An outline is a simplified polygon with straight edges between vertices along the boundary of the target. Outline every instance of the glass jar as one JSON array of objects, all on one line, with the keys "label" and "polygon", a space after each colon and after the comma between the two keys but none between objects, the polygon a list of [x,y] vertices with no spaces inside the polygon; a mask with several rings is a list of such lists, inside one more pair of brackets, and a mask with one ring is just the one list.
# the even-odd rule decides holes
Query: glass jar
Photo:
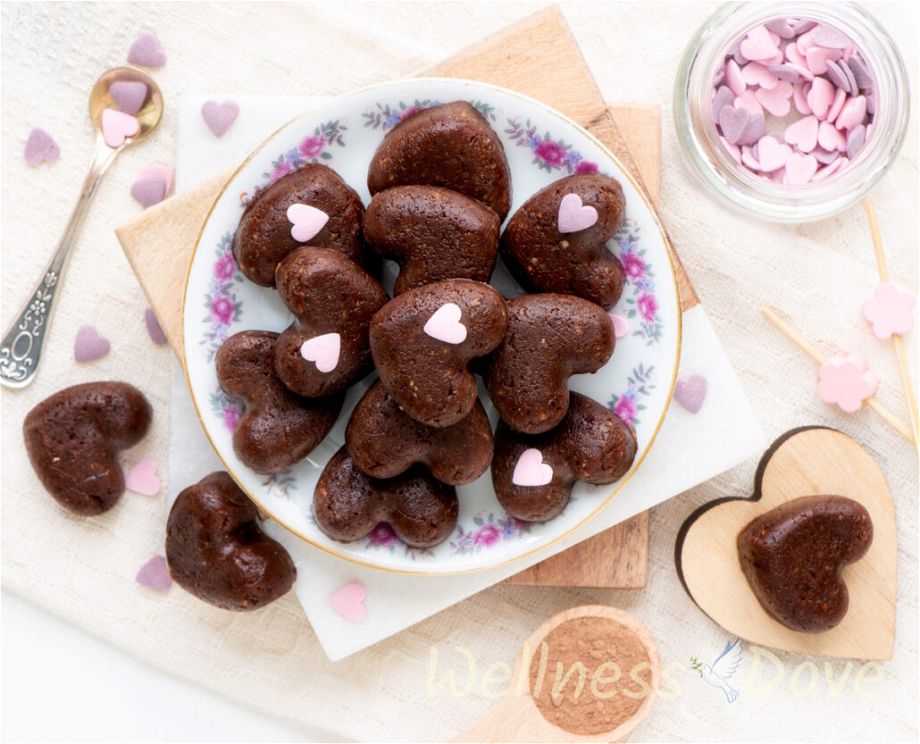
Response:
[{"label": "glass jar", "polygon": [[[728,3],[714,13],[694,35],[683,55],[675,85],[673,110],[679,140],[692,172],[719,198],[745,213],[776,222],[795,223],[816,221],[838,213],[858,200],[871,188],[893,163],[904,141],[909,111],[909,87],[904,63],[891,38],[871,16],[853,4],[840,2]],[[795,186],[763,180],[738,163],[720,140],[711,112],[711,101],[714,78],[730,47],[753,27],[773,19],[786,17],[809,19],[835,27],[850,37],[860,51],[874,79],[875,110],[872,135],[853,160],[826,180]]]}]

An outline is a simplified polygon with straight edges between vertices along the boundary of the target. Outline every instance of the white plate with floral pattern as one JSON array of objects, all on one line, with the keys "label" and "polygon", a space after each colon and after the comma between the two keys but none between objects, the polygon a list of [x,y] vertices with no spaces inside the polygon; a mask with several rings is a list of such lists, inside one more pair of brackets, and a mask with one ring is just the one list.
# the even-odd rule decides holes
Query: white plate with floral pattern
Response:
[{"label": "white plate with floral pattern", "polygon": [[[184,357],[187,379],[200,422],[218,455],[238,483],[262,509],[302,539],[342,559],[381,569],[421,574],[458,573],[490,568],[541,550],[594,517],[630,479],[649,451],[671,398],[679,358],[681,319],[675,272],[661,224],[640,189],[612,154],[578,125],[546,105],[511,91],[477,82],[452,79],[414,79],[383,84],[335,98],[306,112],[276,132],[238,168],[213,206],[196,246],[186,283],[183,313]],[[564,513],[544,524],[530,524],[508,517],[497,502],[488,472],[474,483],[458,489],[460,509],[457,527],[446,541],[431,550],[412,549],[400,542],[386,523],[381,524],[365,538],[351,543],[334,542],[319,530],[312,516],[312,492],[325,463],[341,447],[350,411],[373,379],[373,375],[350,390],[337,425],[308,458],[289,470],[267,478],[243,465],[233,452],[232,433],[242,408],[219,389],[213,357],[223,340],[248,328],[281,332],[293,319],[273,290],[254,285],[238,271],[231,250],[232,237],[247,201],[261,188],[308,162],[322,162],[335,169],[368,203],[367,167],[385,132],[418,110],[454,100],[468,100],[486,117],[503,142],[512,174],[513,200],[511,213],[539,189],[568,174],[597,170],[620,180],[626,197],[626,223],[608,248],[621,258],[627,273],[627,285],[614,313],[625,320],[626,334],[618,339],[612,359],[596,374],[571,377],[570,387],[595,399],[635,426],[639,448],[633,468],[617,483],[603,487],[577,483]],[[499,262],[491,283],[508,297],[522,291]],[[386,265],[384,286],[390,291],[397,266]],[[494,423],[495,412],[482,388],[482,399]]]}]

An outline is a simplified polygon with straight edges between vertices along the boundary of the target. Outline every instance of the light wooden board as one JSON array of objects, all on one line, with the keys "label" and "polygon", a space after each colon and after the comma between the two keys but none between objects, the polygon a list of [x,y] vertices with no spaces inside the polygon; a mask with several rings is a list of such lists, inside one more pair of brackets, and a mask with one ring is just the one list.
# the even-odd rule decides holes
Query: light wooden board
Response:
[{"label": "light wooden board", "polygon": [[[425,74],[472,78],[512,88],[548,103],[577,120],[615,152],[645,186],[653,200],[657,197],[660,179],[660,114],[658,106],[606,105],[559,10],[553,6],[530,17],[458,54]],[[181,348],[180,310],[186,270],[202,223],[221,187],[229,177],[229,172],[151,208],[115,231],[174,351]],[[515,584],[637,588],[646,584],[648,557],[648,514],[643,514],[600,534],[508,580]],[[687,309],[698,302],[678,261],[682,308]]]},{"label": "light wooden board", "polygon": [[[660,656],[655,640],[647,628],[627,612],[613,607],[598,605],[588,605],[569,609],[555,615],[540,626],[525,642],[516,659],[507,692],[489,712],[470,729],[456,737],[453,741],[484,742],[605,742],[622,741],[649,713],[654,703],[661,680]],[[564,623],[590,617],[606,618],[614,621],[622,627],[617,636],[624,638],[634,637],[644,646],[648,659],[647,671],[621,669],[622,678],[627,679],[633,670],[649,683],[650,691],[633,715],[611,731],[593,735],[581,735],[568,732],[548,722],[536,706],[530,693],[529,674],[531,660],[540,653],[541,644],[551,631]],[[586,656],[582,663],[589,668],[597,667],[597,660]],[[603,650],[615,656],[617,646],[623,647],[625,642]],[[587,684],[581,694],[591,694]],[[597,649],[587,648],[586,653],[595,654]],[[603,660],[618,663],[616,657]]]},{"label": "light wooden board", "polygon": [[[760,645],[801,653],[861,659],[889,659],[893,650],[895,627],[897,539],[894,507],[886,479],[868,452],[849,436],[828,428],[807,428],[787,433],[773,444],[758,468],[753,499],[722,499],[699,509],[686,521],[679,534],[676,550],[677,566],[687,591],[702,610],[730,633]],[[743,574],[736,546],[737,535],[751,520],[792,499],[811,495],[839,495],[858,501],[870,512],[874,531],[873,542],[864,558],[843,568],[842,576],[849,590],[849,608],[841,623],[828,632],[812,634],[790,630],[769,616],[760,605]]]}]

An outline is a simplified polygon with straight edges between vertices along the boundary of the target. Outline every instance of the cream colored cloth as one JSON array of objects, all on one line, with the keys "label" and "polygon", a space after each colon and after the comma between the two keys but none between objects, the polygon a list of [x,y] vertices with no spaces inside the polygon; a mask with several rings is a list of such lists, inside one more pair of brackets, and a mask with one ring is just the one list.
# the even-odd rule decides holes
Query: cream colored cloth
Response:
[{"label": "cream colored cloth", "polygon": [[[846,672],[847,662],[818,659],[813,690],[809,666],[792,678],[804,658],[781,653],[785,681],[772,688],[750,682],[756,655],[746,648],[736,679],[742,696],[731,705],[690,668],[689,656],[712,661],[728,638],[687,599],[675,576],[672,553],[676,529],[695,505],[721,495],[749,492],[754,461],[653,510],[650,585],[643,591],[596,591],[496,586],[336,665],[325,658],[292,596],[256,614],[235,615],[211,609],[176,588],[164,597],[149,596],[132,583],[136,568],[162,545],[164,499],[127,495],[117,509],[96,520],[66,516],[42,491],[24,457],[20,432],[22,416],[35,402],[66,384],[105,377],[125,379],[143,386],[158,411],[167,410],[170,351],[150,344],[143,326],[144,300],[111,231],[137,208],[127,190],[143,165],[172,160],[177,110],[170,108],[155,140],[123,155],[104,186],[75,252],[42,372],[29,390],[2,394],[2,560],[4,588],[15,591],[144,660],[320,733],[364,739],[443,739],[467,727],[493,703],[476,688],[459,698],[426,687],[431,655],[465,682],[466,661],[456,647],[470,650],[480,674],[495,661],[509,662],[532,629],[556,611],[585,602],[609,602],[634,612],[653,632],[680,693],[662,700],[632,739],[711,740],[917,739],[917,463],[910,447],[868,410],[846,417],[816,400],[813,364],[760,318],[757,308],[768,302],[790,313],[799,329],[828,351],[838,345],[864,354],[884,381],[879,399],[904,420],[906,416],[891,347],[868,333],[858,308],[877,282],[867,230],[860,209],[811,226],[787,229],[735,216],[699,190],[681,165],[672,125],[664,125],[663,216],[705,306],[771,437],[801,424],[825,423],[852,434],[867,446],[887,474],[897,509],[899,537],[898,626],[894,657],[873,686],[854,688],[857,661],[839,692],[832,688]],[[64,225],[91,155],[85,95],[100,70],[123,61],[128,47],[139,31],[154,30],[170,58],[156,76],[168,100],[187,89],[330,94],[419,70],[538,7],[530,4],[322,4],[3,5],[2,236],[4,326],[29,292]],[[711,3],[581,4],[565,6],[566,15],[607,100],[659,101],[667,108],[678,57],[689,35],[715,6]],[[901,158],[874,192],[893,274],[916,291],[918,252],[917,130],[915,117]],[[913,75],[917,72],[917,13],[908,2],[870,6],[897,41]],[[72,342],[78,326],[92,322],[112,340],[112,353],[93,365],[73,365]],[[32,126],[44,126],[61,144],[61,162],[36,168],[25,166],[21,150]],[[160,415],[150,436],[126,460],[152,453],[165,468],[169,423]],[[916,332],[908,339],[912,358],[916,357]]]}]

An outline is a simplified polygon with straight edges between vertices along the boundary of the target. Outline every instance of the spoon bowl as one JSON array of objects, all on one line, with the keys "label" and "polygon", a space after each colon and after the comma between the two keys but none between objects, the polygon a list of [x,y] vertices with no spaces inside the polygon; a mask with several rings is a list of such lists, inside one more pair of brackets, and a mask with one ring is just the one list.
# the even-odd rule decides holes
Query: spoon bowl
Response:
[{"label": "spoon bowl", "polygon": [[160,122],[164,109],[163,98],[160,90],[154,79],[142,71],[131,67],[117,67],[104,72],[97,80],[90,94],[89,101],[89,109],[90,117],[96,130],[101,133],[103,112],[107,109],[119,110],[119,105],[112,97],[110,91],[112,84],[118,82],[128,82],[143,83],[147,88],[146,96],[140,109],[133,116],[138,120],[140,127],[137,134],[125,140],[125,145],[142,140],[153,131]]}]

